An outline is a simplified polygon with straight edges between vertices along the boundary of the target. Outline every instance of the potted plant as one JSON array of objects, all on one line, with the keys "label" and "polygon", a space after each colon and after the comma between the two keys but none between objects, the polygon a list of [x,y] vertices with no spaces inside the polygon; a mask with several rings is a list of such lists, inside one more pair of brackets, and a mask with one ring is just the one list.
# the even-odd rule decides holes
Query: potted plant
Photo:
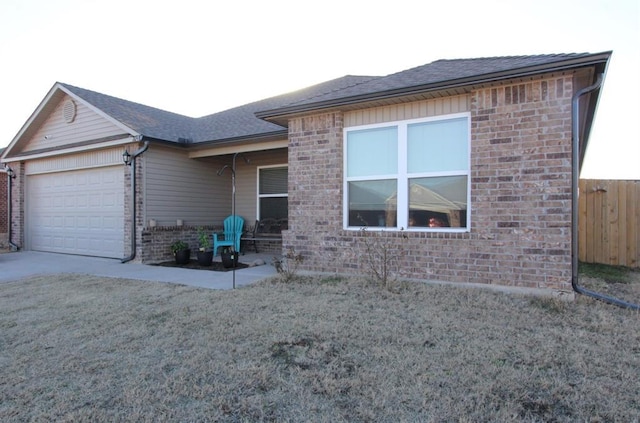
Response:
[{"label": "potted plant", "polygon": [[209,234],[201,226],[198,229],[199,250],[197,253],[197,260],[199,265],[204,266],[209,266],[212,264],[213,256],[213,252],[211,248],[211,239]]},{"label": "potted plant", "polygon": [[180,240],[179,240],[172,243],[170,247],[176,261],[176,264],[189,264],[191,250],[189,248],[188,244]]},{"label": "potted plant", "polygon": [[222,248],[221,256],[223,267],[228,268],[237,267],[238,261],[238,255],[235,251],[233,247],[227,246]]}]

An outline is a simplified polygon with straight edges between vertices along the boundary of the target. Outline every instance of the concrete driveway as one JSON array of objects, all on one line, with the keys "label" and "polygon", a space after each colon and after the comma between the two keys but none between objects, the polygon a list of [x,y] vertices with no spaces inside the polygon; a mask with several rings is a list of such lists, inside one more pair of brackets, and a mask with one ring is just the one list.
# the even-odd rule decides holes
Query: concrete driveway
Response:
[{"label": "concrete driveway", "polygon": [[[116,259],[101,258],[29,251],[16,252],[0,254],[0,283],[19,280],[32,276],[41,275],[67,273],[75,273],[117,278],[122,278],[179,284],[214,289],[231,289],[233,285],[233,272],[222,272],[164,267],[131,263],[122,263]],[[249,264],[260,257],[268,264],[237,270],[235,274],[236,287],[244,286],[277,274],[271,263],[271,256],[249,254],[240,257],[240,262]]]}]

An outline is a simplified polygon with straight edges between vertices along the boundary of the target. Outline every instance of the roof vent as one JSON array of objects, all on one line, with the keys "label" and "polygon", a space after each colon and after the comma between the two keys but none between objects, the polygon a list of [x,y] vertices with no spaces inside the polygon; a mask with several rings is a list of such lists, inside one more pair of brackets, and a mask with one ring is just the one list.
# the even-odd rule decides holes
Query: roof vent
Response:
[{"label": "roof vent", "polygon": [[72,123],[74,120],[76,116],[76,106],[72,99],[67,99],[69,100],[66,100],[63,106],[63,117],[66,123]]}]

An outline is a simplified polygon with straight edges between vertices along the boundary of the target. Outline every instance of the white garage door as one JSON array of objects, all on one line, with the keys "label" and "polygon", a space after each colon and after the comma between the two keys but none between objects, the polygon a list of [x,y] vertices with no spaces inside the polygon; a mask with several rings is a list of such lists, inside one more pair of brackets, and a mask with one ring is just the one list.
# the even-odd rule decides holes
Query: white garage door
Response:
[{"label": "white garage door", "polygon": [[83,255],[118,258],[123,257],[124,228],[123,173],[122,166],[108,167],[34,175],[28,175],[28,207],[27,230],[29,241],[29,246],[31,250]]}]

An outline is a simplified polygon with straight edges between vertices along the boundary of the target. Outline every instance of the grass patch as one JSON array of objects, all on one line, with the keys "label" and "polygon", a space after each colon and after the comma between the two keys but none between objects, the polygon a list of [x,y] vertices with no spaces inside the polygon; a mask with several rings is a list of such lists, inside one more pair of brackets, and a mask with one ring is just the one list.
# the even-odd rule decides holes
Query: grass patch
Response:
[{"label": "grass patch", "polygon": [[626,283],[630,282],[630,275],[632,270],[623,266],[615,266],[593,263],[579,263],[579,274],[584,276],[601,279],[608,283]]},{"label": "grass patch", "polygon": [[640,304],[640,269],[634,269],[622,266],[614,266],[599,264],[579,263],[579,281],[580,285],[593,291],[619,299],[634,304]]},{"label": "grass patch", "polygon": [[639,419],[640,383],[637,377],[640,314],[581,297],[572,302],[444,286],[406,284],[396,293],[365,281],[327,277],[295,279],[289,283],[266,282],[233,291],[215,291],[175,285],[77,275],[37,277],[21,282],[0,284],[0,421],[313,421],[318,422],[477,421],[633,421]]}]

